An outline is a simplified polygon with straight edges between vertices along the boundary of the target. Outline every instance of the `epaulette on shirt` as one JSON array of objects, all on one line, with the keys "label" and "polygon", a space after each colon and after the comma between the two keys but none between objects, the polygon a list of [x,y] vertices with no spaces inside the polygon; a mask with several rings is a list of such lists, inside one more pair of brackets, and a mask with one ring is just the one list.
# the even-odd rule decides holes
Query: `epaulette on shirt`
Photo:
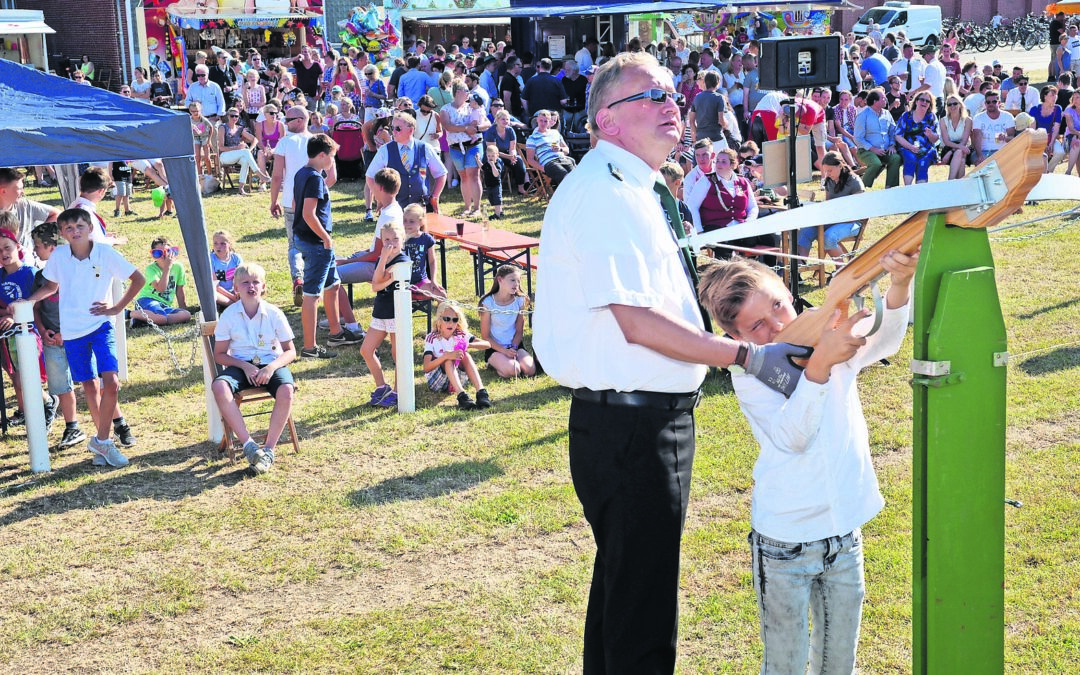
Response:
[{"label": "epaulette on shirt", "polygon": [[607,167],[608,167],[611,176],[620,181],[620,182],[624,182],[624,178],[620,169],[611,163],[608,163]]}]

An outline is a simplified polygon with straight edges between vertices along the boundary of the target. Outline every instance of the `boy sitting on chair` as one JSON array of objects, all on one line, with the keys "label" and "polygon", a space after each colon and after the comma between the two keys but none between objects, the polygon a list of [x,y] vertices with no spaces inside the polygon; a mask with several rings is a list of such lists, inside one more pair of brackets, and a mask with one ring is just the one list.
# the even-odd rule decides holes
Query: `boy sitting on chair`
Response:
[{"label": "boy sitting on chair", "polygon": [[[292,374],[286,366],[295,359],[294,334],[281,309],[262,300],[266,292],[265,270],[256,263],[246,263],[237,268],[234,278],[234,288],[241,300],[224,310],[219,318],[215,332],[214,361],[226,368],[212,383],[212,390],[224,421],[242,443],[245,457],[259,475],[268,472],[275,458],[274,449],[290,416],[295,387]],[[260,447],[249,434],[233,394],[252,387],[265,387],[275,400],[270,419],[265,446]]]}]

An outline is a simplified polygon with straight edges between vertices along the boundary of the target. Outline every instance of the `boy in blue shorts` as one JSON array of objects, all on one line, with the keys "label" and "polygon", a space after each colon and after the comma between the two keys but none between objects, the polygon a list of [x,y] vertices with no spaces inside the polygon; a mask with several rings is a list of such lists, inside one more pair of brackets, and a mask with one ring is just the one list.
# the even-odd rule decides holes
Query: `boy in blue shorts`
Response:
[{"label": "boy in blue shorts", "polygon": [[[76,415],[76,398],[64,348],[59,315],[59,292],[35,304],[34,308],[36,328],[42,339],[42,352],[46,370],[48,392],[59,399],[59,408],[65,420],[65,427],[58,448],[62,449],[77,445],[87,438],[86,433],[80,428]],[[37,225],[31,232],[36,257],[45,264],[58,245],[58,227],[54,221]],[[42,271],[38,270],[35,274],[32,292],[42,287],[45,281]],[[115,417],[121,417],[118,412]]]},{"label": "boy in blue shorts", "polygon": [[317,134],[309,139],[307,147],[309,162],[296,173],[293,184],[295,216],[293,230],[294,242],[304,262],[303,299],[301,313],[304,347],[299,355],[310,358],[333,358],[337,353],[328,350],[316,343],[317,318],[317,305],[320,295],[324,303],[330,330],[328,344],[332,346],[358,344],[363,338],[340,325],[340,316],[338,302],[338,288],[340,281],[337,272],[332,236],[333,224],[329,192],[324,179],[324,172],[333,168],[337,145],[327,134]]},{"label": "boy in blue shorts", "polygon": [[[90,214],[84,209],[74,208],[62,212],[57,220],[62,235],[69,243],[57,248],[43,270],[44,285],[33,293],[27,301],[35,303],[62,290],[59,306],[64,348],[73,379],[82,384],[91,415],[96,425],[96,435],[89,443],[94,465],[126,466],[129,462],[112,441],[109,413],[116,408],[120,386],[113,325],[108,317],[118,314],[130,303],[145,283],[145,276],[110,246],[95,243],[91,238],[93,227]],[[114,305],[107,302],[114,279],[131,281],[124,294]]]},{"label": "boy in blue shorts", "polygon": [[[171,245],[167,237],[162,236],[154,239],[151,244],[151,254],[153,261],[145,271],[146,283],[139,293],[135,301],[137,309],[133,311],[133,327],[135,321],[151,322],[158,325],[167,325],[187,322],[191,320],[192,315],[187,309],[184,288],[186,284],[186,277],[183,265],[177,261],[181,249]],[[178,306],[173,305],[174,296]]]},{"label": "boy in blue shorts", "polygon": [[[282,433],[291,411],[295,388],[292,374],[286,366],[295,359],[294,334],[281,310],[263,300],[266,290],[264,269],[256,263],[246,263],[237,268],[234,278],[234,289],[241,299],[223,311],[215,328],[214,362],[226,367],[211,386],[221,415],[243,444],[244,454],[255,471],[260,474],[268,472],[274,460],[274,448]],[[263,385],[275,400],[267,434],[266,445],[261,447],[250,436],[233,395],[240,390]]]},{"label": "boy in blue shorts", "polygon": [[[880,261],[892,277],[881,326],[875,334],[864,338],[853,333],[864,312],[840,322],[838,309],[809,357],[804,370],[789,399],[742,372],[732,374],[732,386],[761,450],[755,465],[749,541],[752,555],[753,584],[759,606],[760,632],[764,646],[762,673],[806,673],[836,673],[854,673],[863,597],[865,593],[861,526],[875,516],[884,505],[871,459],[867,429],[855,381],[862,368],[896,352],[906,333],[911,283],[919,256],[890,251]],[[699,299],[718,324],[734,338],[761,345],[773,342],[783,327],[795,319],[792,297],[774,271],[758,262],[739,260],[708,266],[699,284]]]}]

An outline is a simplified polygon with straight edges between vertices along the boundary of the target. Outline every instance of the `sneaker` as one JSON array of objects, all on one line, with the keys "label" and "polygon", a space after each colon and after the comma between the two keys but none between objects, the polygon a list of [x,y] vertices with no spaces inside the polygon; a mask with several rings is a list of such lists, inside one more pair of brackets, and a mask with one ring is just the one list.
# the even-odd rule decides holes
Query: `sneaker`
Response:
[{"label": "sneaker", "polygon": [[46,435],[51,431],[57,415],[59,405],[59,401],[58,397],[54,395],[50,395],[50,400],[46,402],[44,407],[46,431]]},{"label": "sneaker", "polygon": [[87,437],[86,433],[79,427],[66,427],[61,440],[58,446],[61,449],[67,448],[78,444],[85,440]]},{"label": "sneaker", "polygon": [[477,391],[476,402],[476,408],[481,409],[486,409],[491,407],[492,405],[489,395],[486,389],[481,389]]},{"label": "sneaker", "polygon": [[327,343],[330,346],[340,346],[358,344],[362,342],[364,338],[364,332],[356,333],[346,328],[342,328],[341,332],[337,334],[328,336]]},{"label": "sneaker", "polygon": [[267,473],[270,469],[274,461],[274,455],[272,450],[268,448],[263,448],[258,451],[258,461],[252,465],[255,472],[260,475]]},{"label": "sneaker", "polygon": [[113,217],[120,217],[121,213],[120,209],[115,209],[113,213]]},{"label": "sneaker", "polygon": [[462,391],[457,395],[458,407],[459,409],[467,411],[475,409],[477,407],[477,403],[469,396],[467,392]]},{"label": "sneaker", "polygon": [[301,349],[300,356],[304,358],[310,358],[327,359],[336,357],[337,353],[333,351],[330,351],[323,347],[318,345],[316,345],[310,348]]},{"label": "sneaker", "polygon": [[376,220],[372,210],[368,209],[365,214],[364,219],[365,222],[372,222]]},{"label": "sneaker", "polygon": [[[328,318],[323,318],[318,323],[318,329],[329,329],[329,322]],[[345,328],[347,323],[348,323],[344,317],[339,318],[339,323],[342,328]]]},{"label": "sneaker", "polygon": [[125,423],[117,425],[114,425],[114,432],[118,439],[121,446],[126,447],[131,447],[136,444],[136,440],[132,433],[129,425]]},{"label": "sneaker", "polygon": [[17,427],[25,425],[25,417],[23,412],[21,409],[17,409],[8,419],[8,427]]},{"label": "sneaker", "polygon": [[101,440],[93,436],[89,443],[89,448],[92,453],[96,455],[93,463],[96,466],[109,465],[115,467],[122,467],[128,465],[129,461],[119,450],[111,439]]},{"label": "sneaker", "polygon": [[125,216],[134,216],[138,214],[134,210],[130,210],[126,210],[124,213]]},{"label": "sneaker", "polygon": [[396,408],[398,404],[397,396],[396,392],[391,390],[377,405],[379,407],[392,408]]},{"label": "sneaker", "polygon": [[303,288],[301,283],[294,281],[293,298],[294,306],[298,307],[302,307],[303,303]]},{"label": "sneaker", "polygon": [[389,385],[385,384],[374,389],[368,404],[370,406],[378,406],[387,396],[393,392]]},{"label": "sneaker", "polygon": [[262,458],[262,450],[258,443],[249,437],[248,441],[244,444],[242,449],[245,457],[250,465],[254,466]]}]

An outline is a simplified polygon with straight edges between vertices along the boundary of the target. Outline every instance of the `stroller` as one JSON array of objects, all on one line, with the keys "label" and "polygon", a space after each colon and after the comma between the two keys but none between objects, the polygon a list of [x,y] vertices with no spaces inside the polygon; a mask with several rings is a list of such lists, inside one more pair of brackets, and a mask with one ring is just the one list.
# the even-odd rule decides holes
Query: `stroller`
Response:
[{"label": "stroller", "polygon": [[338,179],[345,181],[363,180],[364,176],[363,152],[364,146],[361,123],[353,121],[338,122],[331,132],[331,137],[339,146],[335,159]]}]

